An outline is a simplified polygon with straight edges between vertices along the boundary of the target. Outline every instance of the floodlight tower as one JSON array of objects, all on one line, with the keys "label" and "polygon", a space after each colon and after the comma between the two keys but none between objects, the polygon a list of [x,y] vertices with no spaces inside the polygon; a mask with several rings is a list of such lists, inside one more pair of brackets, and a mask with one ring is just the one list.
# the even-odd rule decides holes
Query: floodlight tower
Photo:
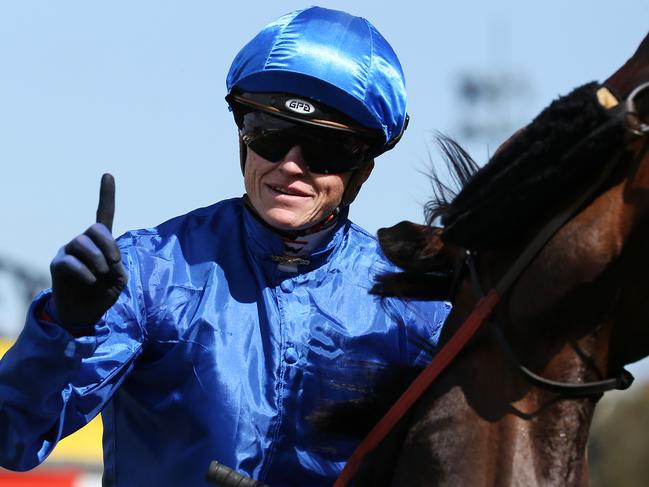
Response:
[{"label": "floodlight tower", "polygon": [[531,84],[523,69],[514,64],[515,55],[512,51],[519,46],[513,44],[511,38],[511,20],[506,18],[492,19],[492,24],[484,43],[488,50],[486,57],[492,59],[481,66],[473,66],[459,70],[454,79],[454,97],[456,101],[457,125],[458,137],[462,143],[481,149],[487,147],[487,159],[496,148],[527,121],[529,101],[533,92]]}]

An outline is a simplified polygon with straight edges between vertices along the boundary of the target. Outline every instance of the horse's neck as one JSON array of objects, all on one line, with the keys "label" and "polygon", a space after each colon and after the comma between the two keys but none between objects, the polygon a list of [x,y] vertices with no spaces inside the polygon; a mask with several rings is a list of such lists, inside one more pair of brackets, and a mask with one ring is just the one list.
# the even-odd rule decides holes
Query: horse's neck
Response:
[{"label": "horse's neck", "polygon": [[[453,370],[419,404],[416,416],[402,450],[394,485],[445,486],[471,485],[482,486],[542,486],[551,485],[574,486],[586,485],[584,475],[586,468],[585,450],[590,422],[594,408],[594,402],[590,400],[553,400],[549,394],[532,392],[528,385],[521,383],[517,372],[491,349],[482,346],[453,366]],[[448,389],[439,393],[448,384]]]}]

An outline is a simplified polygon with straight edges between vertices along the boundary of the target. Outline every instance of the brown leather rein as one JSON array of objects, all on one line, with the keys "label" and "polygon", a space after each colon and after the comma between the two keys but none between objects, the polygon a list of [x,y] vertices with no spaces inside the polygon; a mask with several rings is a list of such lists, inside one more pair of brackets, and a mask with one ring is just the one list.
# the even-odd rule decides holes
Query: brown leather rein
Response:
[{"label": "brown leather rein", "polygon": [[[608,179],[622,157],[621,152],[618,157],[612,157],[592,184],[568,207],[550,219],[523,251],[494,288],[485,294],[478,287],[481,297],[471,313],[450,339],[436,354],[432,361],[417,377],[354,451],[333,487],[346,487],[351,481],[367,455],[375,449],[410,408],[446,368],[490,317],[501,300],[511,289],[525,270],[547,243],[596,193]],[[634,379],[624,368],[616,378],[590,383],[569,384],[548,380],[533,373],[518,363],[504,337],[501,327],[492,324],[491,329],[502,349],[516,361],[518,368],[527,380],[536,385],[555,392],[572,396],[581,396],[597,394],[613,389],[627,389]],[[622,123],[633,139],[649,135],[649,124],[643,122],[637,110],[635,99],[639,94],[649,89],[649,81],[635,88],[628,97],[624,106],[611,107],[604,105],[612,111],[610,118],[578,143],[564,157],[577,153],[586,142],[600,135],[609,124]],[[463,266],[470,270],[475,287],[479,285],[472,252],[467,251]],[[609,101],[612,95],[604,88]],[[600,95],[601,90],[596,94],[603,105]],[[618,105],[615,99],[613,106]]]}]

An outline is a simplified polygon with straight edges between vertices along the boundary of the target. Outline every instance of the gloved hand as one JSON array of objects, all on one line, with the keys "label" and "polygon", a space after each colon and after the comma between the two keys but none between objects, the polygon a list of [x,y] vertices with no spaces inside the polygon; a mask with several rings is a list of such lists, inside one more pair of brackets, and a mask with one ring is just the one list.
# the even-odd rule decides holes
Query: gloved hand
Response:
[{"label": "gloved hand", "polygon": [[115,182],[111,174],[104,174],[101,181],[100,194],[96,223],[59,250],[50,267],[52,282],[54,313],[59,323],[64,326],[91,325],[97,322],[105,312],[115,303],[129,279],[121,262],[121,254],[111,233],[115,206]]}]

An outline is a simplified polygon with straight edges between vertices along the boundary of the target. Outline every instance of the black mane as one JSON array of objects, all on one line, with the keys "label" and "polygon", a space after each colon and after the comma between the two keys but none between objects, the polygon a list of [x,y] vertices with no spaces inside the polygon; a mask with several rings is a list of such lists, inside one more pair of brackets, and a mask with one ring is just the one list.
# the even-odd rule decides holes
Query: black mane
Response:
[{"label": "black mane", "polygon": [[[607,122],[610,118],[607,112],[599,103],[595,93],[599,84],[590,83],[551,103],[533,122],[507,142],[483,168],[478,171],[476,165],[459,145],[447,138],[440,138],[442,149],[457,179],[464,183],[460,193],[450,202],[447,188],[434,177],[437,190],[434,198],[426,207],[428,224],[439,216],[444,226],[443,239],[464,247],[481,250],[509,242],[548,212],[549,207],[561,204],[596,176],[601,167],[609,158],[614,147],[618,146],[623,133],[621,124]],[[575,151],[574,146],[592,132],[603,127],[603,133],[589,139]]]}]

